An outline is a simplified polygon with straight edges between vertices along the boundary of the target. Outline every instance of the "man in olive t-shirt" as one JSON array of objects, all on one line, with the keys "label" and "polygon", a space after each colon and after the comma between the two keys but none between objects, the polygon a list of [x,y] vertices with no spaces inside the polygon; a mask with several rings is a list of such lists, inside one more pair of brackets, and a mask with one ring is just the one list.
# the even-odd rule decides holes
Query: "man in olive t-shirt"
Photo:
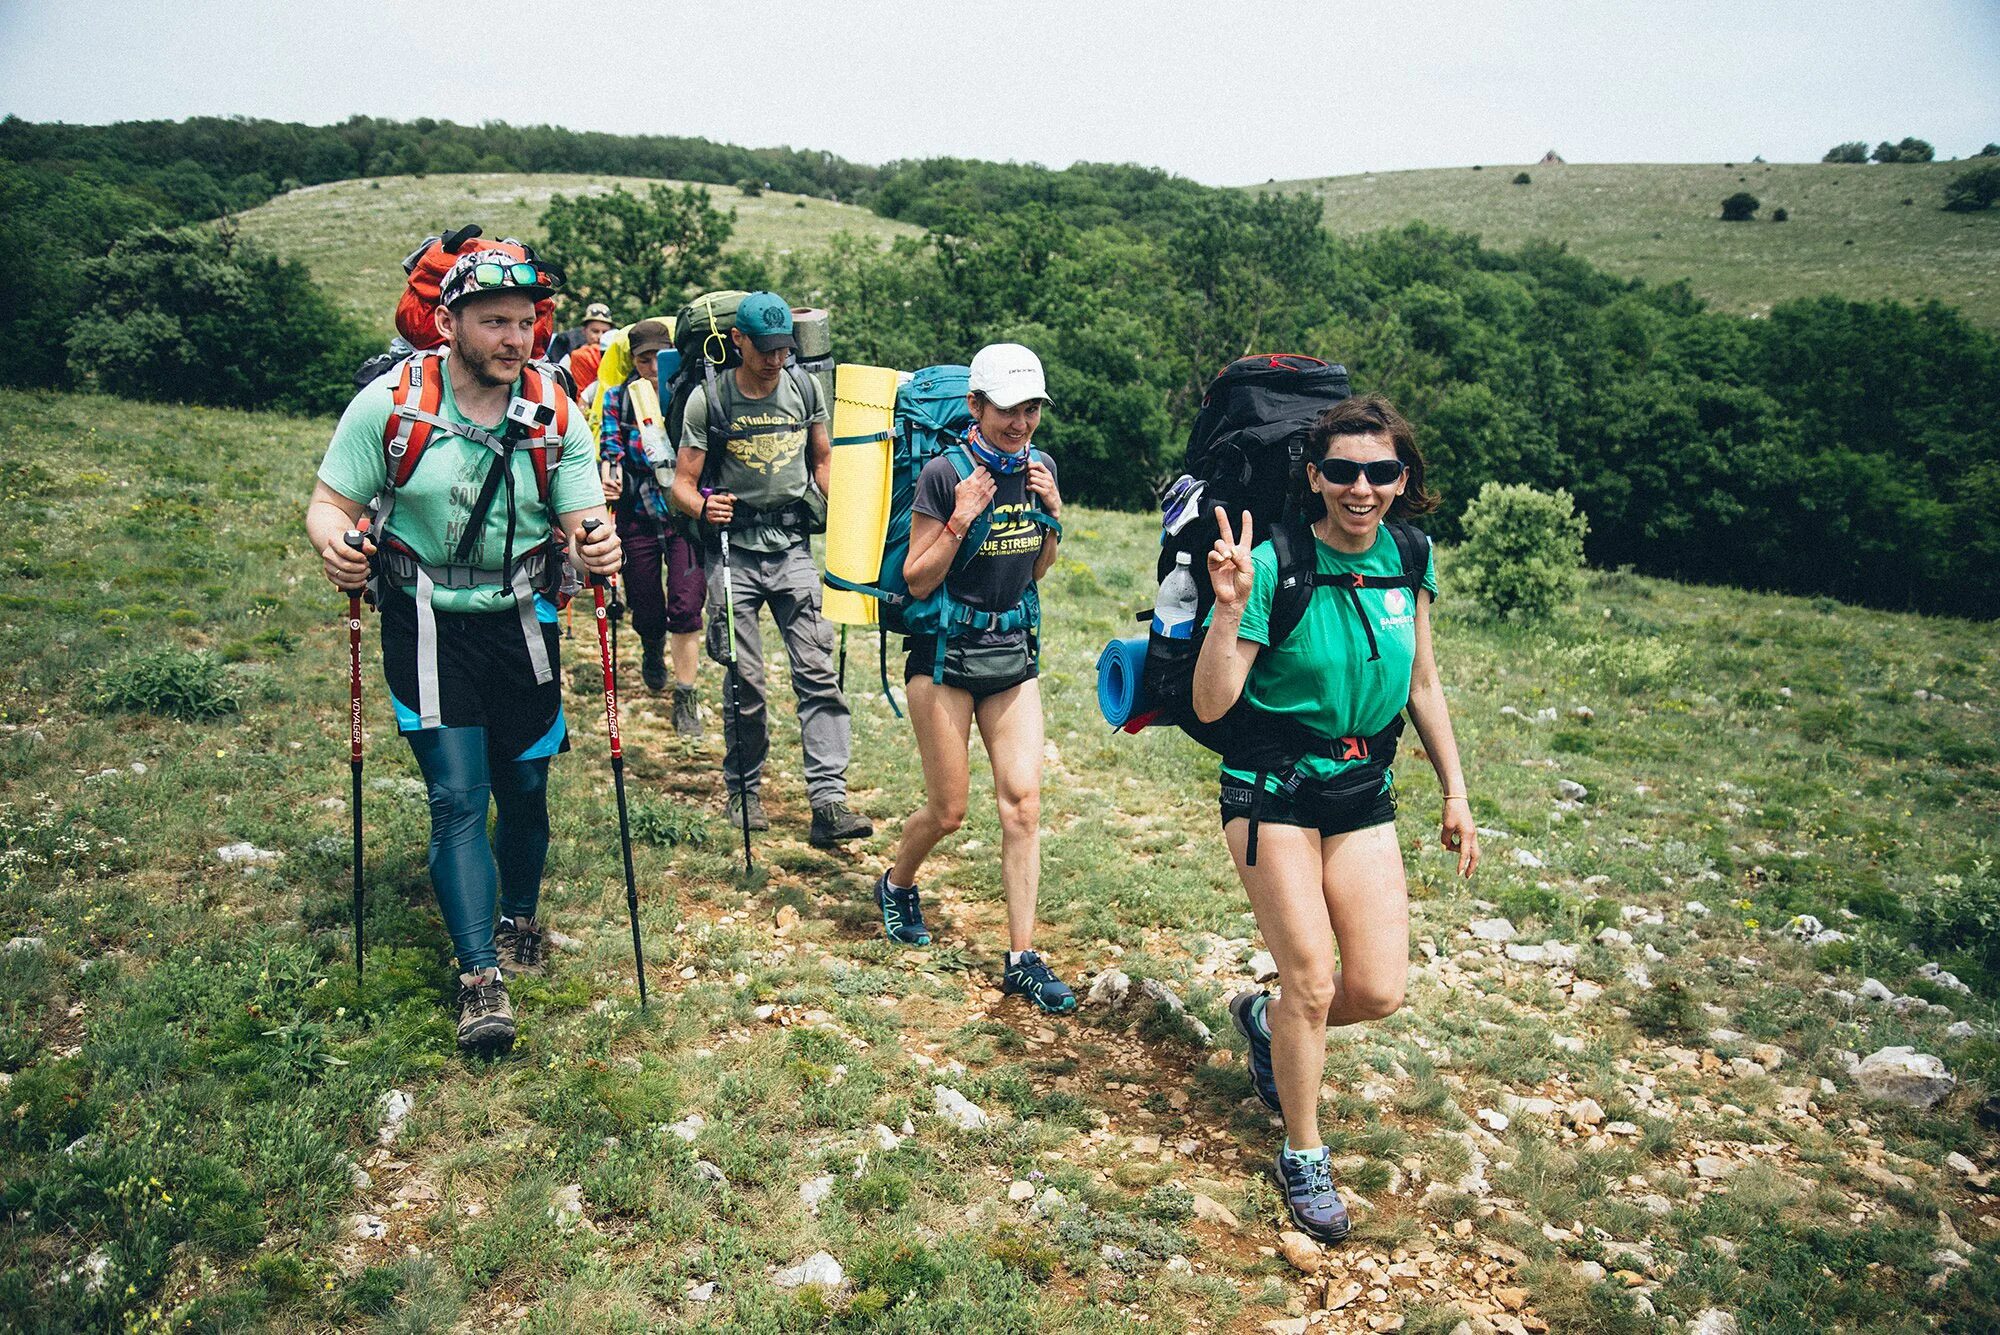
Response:
[{"label": "man in olive t-shirt", "polygon": [[[742,363],[697,385],[685,409],[672,500],[677,508],[729,534],[728,586],[733,598],[736,709],[725,709],[725,781],[734,821],[747,804],[751,829],[769,828],[758,793],[769,741],[759,609],[767,605],[786,643],[802,738],[807,796],[813,811],[809,842],[821,847],[874,834],[871,823],[847,809],[846,773],[851,751],[851,717],[833,665],[833,628],[821,615],[821,582],[809,546],[808,507],[823,508],[831,461],[827,409],[812,378],[786,365],[796,347],[790,306],[774,293],[757,292],[741,299],[731,337]],[[708,562],[708,654],[729,667],[725,573],[717,541]],[[712,444],[722,449],[705,487],[703,476]]]}]

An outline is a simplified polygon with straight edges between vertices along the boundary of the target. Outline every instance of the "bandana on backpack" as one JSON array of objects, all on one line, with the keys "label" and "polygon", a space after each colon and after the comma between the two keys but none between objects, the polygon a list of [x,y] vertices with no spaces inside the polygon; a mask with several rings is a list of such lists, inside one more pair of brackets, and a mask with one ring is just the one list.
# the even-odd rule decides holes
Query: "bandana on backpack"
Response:
[{"label": "bandana on backpack", "polygon": [[976,422],[967,427],[966,444],[974,457],[998,474],[1011,475],[1024,471],[1029,466],[1031,450],[1024,450],[1018,453],[1008,453],[999,450],[987,443]]}]

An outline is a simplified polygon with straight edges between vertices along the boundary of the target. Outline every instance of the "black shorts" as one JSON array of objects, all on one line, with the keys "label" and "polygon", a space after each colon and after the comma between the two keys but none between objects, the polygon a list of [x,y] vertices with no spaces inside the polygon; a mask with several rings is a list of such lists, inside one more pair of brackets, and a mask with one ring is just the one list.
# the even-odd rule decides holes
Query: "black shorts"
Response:
[{"label": "black shorts", "polygon": [[[561,703],[559,633],[553,605],[538,596],[538,627],[553,677],[546,683],[538,683],[519,618],[514,608],[485,613],[436,612],[438,713],[442,727],[485,727],[490,755],[518,760],[538,759],[570,749]],[[399,732],[420,731],[418,605],[410,593],[390,585],[382,592],[380,610],[384,673],[393,699]]]},{"label": "black shorts", "polygon": [[[1338,797],[1328,796],[1313,784],[1303,783],[1292,794],[1265,792],[1255,814],[1259,823],[1314,829],[1324,838],[1393,822],[1397,811],[1393,786],[1386,784],[1378,791]],[[1222,824],[1252,816],[1254,791],[1251,786],[1224,775],[1221,785],[1220,811]]]},{"label": "black shorts", "polygon": [[[1002,644],[978,645],[969,640],[952,641],[947,644],[943,685],[969,692],[976,701],[1007,691],[1038,676],[1038,666],[1025,633]],[[933,677],[936,665],[936,640],[934,636],[915,636],[904,639],[907,654],[905,684],[917,677]]]}]

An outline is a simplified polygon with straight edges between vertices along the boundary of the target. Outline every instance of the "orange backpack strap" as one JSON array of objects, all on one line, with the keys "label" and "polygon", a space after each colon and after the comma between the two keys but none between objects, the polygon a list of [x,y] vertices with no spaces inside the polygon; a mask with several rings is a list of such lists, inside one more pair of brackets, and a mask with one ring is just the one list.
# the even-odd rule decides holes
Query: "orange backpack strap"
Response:
[{"label": "orange backpack strap", "polygon": [[522,394],[546,408],[553,409],[554,417],[548,425],[537,427],[530,438],[528,447],[535,471],[539,495],[545,506],[549,501],[553,475],[562,458],[564,437],[568,429],[572,404],[555,377],[543,368],[528,365],[522,372]]},{"label": "orange backpack strap", "polygon": [[433,352],[407,358],[398,374],[390,413],[384,427],[384,451],[389,483],[393,488],[406,485],[430,440],[442,398],[443,357]]}]

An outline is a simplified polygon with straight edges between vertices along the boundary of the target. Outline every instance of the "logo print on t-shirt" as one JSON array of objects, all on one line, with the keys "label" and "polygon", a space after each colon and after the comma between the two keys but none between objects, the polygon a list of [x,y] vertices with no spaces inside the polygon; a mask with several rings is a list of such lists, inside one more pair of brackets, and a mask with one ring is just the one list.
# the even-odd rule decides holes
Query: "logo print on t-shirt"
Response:
[{"label": "logo print on t-shirt", "polygon": [[1392,589],[1385,591],[1383,602],[1385,612],[1391,616],[1398,616],[1406,611],[1408,603],[1408,596],[1403,589]]}]

